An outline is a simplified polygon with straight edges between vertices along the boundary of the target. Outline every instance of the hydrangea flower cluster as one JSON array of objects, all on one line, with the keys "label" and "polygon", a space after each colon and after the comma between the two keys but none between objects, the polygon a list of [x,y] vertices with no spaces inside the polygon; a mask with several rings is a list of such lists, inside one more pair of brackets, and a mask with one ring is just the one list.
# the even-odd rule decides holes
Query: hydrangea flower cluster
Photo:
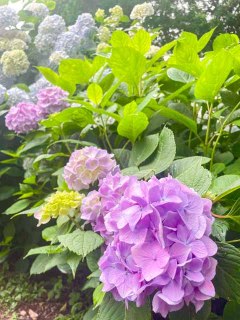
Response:
[{"label": "hydrangea flower cluster", "polygon": [[30,95],[24,91],[18,88],[13,88],[7,91],[9,97],[7,103],[11,102],[15,102],[13,106],[10,109],[5,119],[6,126],[9,130],[13,130],[17,133],[26,133],[37,128],[38,126],[38,122],[43,119],[50,114],[61,111],[69,106],[69,102],[63,101],[68,97],[68,93],[57,87],[52,86],[40,90],[37,95],[37,100],[36,104],[32,103]]},{"label": "hydrangea flower cluster", "polygon": [[17,24],[19,20],[17,12],[11,7],[6,5],[4,6],[0,6],[0,26],[1,30],[3,30],[9,27],[16,27]]},{"label": "hydrangea flower cluster", "polygon": [[31,100],[29,94],[25,91],[17,87],[12,87],[11,89],[7,90],[7,100],[6,105],[10,107],[16,105],[21,102],[31,102]]},{"label": "hydrangea flower cluster", "polygon": [[9,130],[12,130],[19,134],[20,133],[26,133],[37,128],[38,126],[38,122],[40,119],[40,111],[37,105],[34,104],[30,102],[23,102],[19,103],[15,106],[11,107],[5,118],[5,122],[6,126]]},{"label": "hydrangea flower cluster", "polygon": [[154,13],[154,9],[151,3],[148,3],[146,2],[135,6],[134,7],[130,15],[130,18],[133,20],[142,20],[149,16],[152,16]]},{"label": "hydrangea flower cluster", "polygon": [[48,87],[40,90],[37,95],[38,102],[37,103],[41,111],[41,114],[44,116],[63,110],[65,108],[69,107],[69,103],[63,100],[68,97],[68,93],[58,87]]},{"label": "hydrangea flower cluster", "polygon": [[1,58],[1,62],[3,70],[3,72],[7,77],[16,76],[26,73],[30,65],[28,58],[26,54],[23,50],[16,49],[16,50],[5,51],[2,56]]},{"label": "hydrangea flower cluster", "polygon": [[110,172],[114,170],[118,170],[118,168],[112,154],[108,154],[106,150],[103,150],[93,146],[89,146],[79,150],[74,151],[71,155],[69,161],[64,168],[64,172],[63,176],[68,186],[71,190],[79,191],[83,189],[88,189],[90,186],[92,184],[98,180],[103,178]]},{"label": "hydrangea flower cluster", "polygon": [[6,97],[6,93],[7,91],[5,87],[0,84],[0,104],[1,104],[5,101]]},{"label": "hydrangea flower cluster", "polygon": [[217,261],[212,257],[217,252],[217,246],[210,238],[213,219],[211,215],[211,201],[200,197],[196,192],[169,176],[160,180],[154,177],[148,181],[139,181],[134,177],[124,177],[119,173],[107,175],[100,183],[99,190],[91,192],[83,201],[81,209],[82,218],[92,223],[94,230],[99,231],[106,240],[107,247],[99,262],[99,266],[102,273],[100,279],[104,283],[103,291],[111,292],[116,300],[135,301],[138,307],[144,304],[148,296],[153,295],[153,311],[166,317],[169,312],[179,310],[186,304],[193,303],[197,311],[201,309],[205,301],[215,296],[215,290],[211,280],[214,279]]},{"label": "hydrangea flower cluster", "polygon": [[64,19],[60,16],[55,14],[51,16],[47,16],[40,24],[38,28],[38,33],[34,41],[34,43],[38,51],[46,55],[49,55],[52,51],[53,50],[58,37],[60,34],[66,31],[66,27]]},{"label": "hydrangea flower cluster", "polygon": [[30,12],[31,12],[32,16],[37,17],[41,19],[43,19],[47,16],[49,15],[49,10],[47,6],[45,4],[41,3],[29,3],[24,9]]},{"label": "hydrangea flower cluster", "polygon": [[46,204],[43,205],[34,215],[35,218],[39,220],[38,226],[42,224],[45,224],[49,222],[51,218],[56,218],[60,216],[72,215],[72,214],[76,209],[80,207],[84,195],[77,193],[79,192],[71,191],[70,192],[64,191],[57,191],[57,192],[53,194],[46,200]]}]

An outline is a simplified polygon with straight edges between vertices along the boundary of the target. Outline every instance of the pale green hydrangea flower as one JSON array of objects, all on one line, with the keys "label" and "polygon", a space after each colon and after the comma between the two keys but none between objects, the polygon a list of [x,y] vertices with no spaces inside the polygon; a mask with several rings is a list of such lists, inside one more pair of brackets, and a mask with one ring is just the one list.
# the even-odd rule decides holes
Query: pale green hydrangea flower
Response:
[{"label": "pale green hydrangea flower", "polygon": [[110,40],[111,36],[111,31],[109,30],[110,29],[104,26],[103,26],[99,28],[99,31],[98,35],[101,42],[108,42]]},{"label": "pale green hydrangea flower", "polygon": [[27,45],[23,40],[19,39],[15,38],[17,39],[14,39],[8,42],[7,49],[8,50],[25,50],[27,49]]},{"label": "pale green hydrangea flower", "polygon": [[95,14],[95,18],[98,20],[100,20],[104,18],[105,16],[105,11],[104,10],[99,8],[96,12]]},{"label": "pale green hydrangea flower", "polygon": [[8,77],[14,76],[18,76],[25,73],[28,69],[30,64],[28,60],[28,58],[26,54],[23,50],[13,50],[9,51],[5,51],[2,56],[0,61],[2,65],[3,73]]}]

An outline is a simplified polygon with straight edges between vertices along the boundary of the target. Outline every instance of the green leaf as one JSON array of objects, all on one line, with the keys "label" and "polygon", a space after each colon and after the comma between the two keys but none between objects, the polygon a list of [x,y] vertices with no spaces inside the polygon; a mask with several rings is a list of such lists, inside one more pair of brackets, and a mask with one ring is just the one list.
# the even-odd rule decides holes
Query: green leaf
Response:
[{"label": "green leaf", "polygon": [[133,102],[127,105],[126,105],[124,109],[124,113],[123,117],[120,121],[117,128],[118,134],[129,139],[132,143],[134,143],[139,135],[146,129],[149,123],[147,116],[142,112],[137,111],[137,106],[135,102]]},{"label": "green leaf", "polygon": [[99,306],[102,302],[104,298],[105,294],[106,293],[102,291],[103,285],[102,283],[98,285],[95,289],[93,293],[93,303],[95,308]]},{"label": "green leaf", "polygon": [[61,132],[62,128],[64,128],[64,126],[68,125],[68,130],[69,132],[73,132],[85,127],[89,124],[95,123],[92,116],[92,112],[83,107],[78,107],[70,108],[72,107],[65,109],[61,112],[50,115],[48,119],[42,121],[41,124],[46,127],[49,128],[56,127]]},{"label": "green leaf", "polygon": [[50,226],[52,227],[48,227],[44,229],[43,228],[42,234],[42,238],[46,241],[48,241],[55,242],[57,238],[59,229],[57,226]]},{"label": "green leaf", "polygon": [[184,125],[196,134],[197,132],[197,124],[195,121],[179,112],[173,109],[163,106],[159,106],[157,113],[165,117],[180,123]]},{"label": "green leaf", "polygon": [[40,254],[34,261],[31,267],[30,272],[31,275],[36,274],[40,274],[44,273],[49,270],[59,265],[65,265],[66,263],[66,253],[62,253],[58,254],[50,255],[44,254]]},{"label": "green leaf", "polygon": [[27,151],[32,150],[30,149],[36,148],[45,144],[50,137],[50,135],[43,134],[45,135],[40,135],[35,138],[31,139],[33,140],[28,141],[19,148],[18,154],[22,154]]},{"label": "green leaf", "polygon": [[239,320],[240,318],[240,304],[239,304],[234,301],[231,301],[227,303],[224,309],[223,319],[226,320]]},{"label": "green leaf", "polygon": [[156,149],[158,145],[159,141],[159,134],[153,134],[155,135],[150,135],[145,137],[139,141],[135,143],[131,152],[129,162],[129,166],[138,166],[148,158]]},{"label": "green leaf", "polygon": [[174,53],[170,58],[168,61],[168,65],[175,68],[179,69],[192,75],[196,77],[200,76],[201,72],[201,66],[200,59],[197,53],[196,48],[192,47],[191,44],[190,44],[183,42],[178,42],[174,49]]},{"label": "green leaf", "polygon": [[216,238],[218,241],[225,242],[226,238],[226,234],[229,228],[229,226],[228,222],[224,219],[215,219],[213,224],[212,227],[212,236]]},{"label": "green leaf", "polygon": [[199,158],[199,162],[195,162],[187,169],[176,176],[177,179],[189,187],[192,188],[201,195],[202,195],[207,192],[211,184],[211,174],[208,170],[203,168],[201,165],[201,161]]},{"label": "green leaf", "polygon": [[210,158],[197,156],[193,156],[195,157],[189,157],[181,159],[175,160],[169,169],[170,173],[173,177],[177,177],[178,176],[182,173],[187,170],[192,166],[196,164],[198,165],[202,165],[208,163],[210,160]]},{"label": "green leaf", "polygon": [[240,176],[238,175],[223,175],[225,176],[221,176],[214,179],[210,189],[209,191],[214,194],[216,195],[215,201],[217,201],[240,188]]},{"label": "green leaf", "polygon": [[136,50],[130,47],[114,47],[112,50],[112,54],[109,60],[109,64],[112,69],[113,74],[120,80],[125,82],[134,88],[135,91],[138,92],[138,87],[142,77],[146,70],[146,58]]},{"label": "green leaf", "polygon": [[131,47],[132,45],[132,41],[128,34],[123,31],[119,30],[117,30],[112,33],[111,41],[110,41],[113,47]]},{"label": "green leaf", "polygon": [[147,67],[150,68],[151,68],[154,63],[158,61],[161,57],[163,57],[166,52],[167,52],[175,46],[177,42],[178,41],[174,40],[170,42],[161,47],[159,50],[149,62],[147,63]]},{"label": "green leaf", "polygon": [[218,251],[215,257],[218,260],[216,277],[214,279],[214,284],[216,291],[217,295],[228,300],[230,299],[234,301],[240,302],[240,271],[239,273],[240,267],[240,253],[239,249],[231,245],[226,243],[220,242],[218,245]]},{"label": "green leaf", "polygon": [[63,153],[56,153],[54,154],[44,154],[40,155],[37,157],[36,158],[34,161],[34,163],[36,163],[42,160],[45,160],[49,161],[53,160],[58,157],[67,157],[69,156]]},{"label": "green leaf", "polygon": [[129,303],[128,309],[126,309],[125,304],[122,302],[118,302],[114,300],[110,294],[106,294],[100,307],[97,315],[96,320],[151,320],[151,311],[150,307],[148,303],[146,303],[144,307],[140,308],[137,308],[134,303]]},{"label": "green leaf", "polygon": [[180,310],[179,311],[170,313],[169,317],[170,319],[171,320],[208,320],[211,312],[211,303],[210,301],[206,301],[202,309],[196,313],[195,308],[191,303],[189,306],[185,306]]},{"label": "green leaf", "polygon": [[62,252],[63,250],[59,245],[55,245],[53,246],[52,245],[48,246],[38,247],[30,250],[24,258],[28,257],[29,256],[43,254],[54,254]]},{"label": "green leaf", "polygon": [[221,34],[214,39],[213,44],[213,49],[214,51],[218,51],[224,48],[227,49],[238,45],[239,43],[239,39],[237,35],[236,34],[224,33],[225,34]]},{"label": "green leaf", "polygon": [[197,99],[203,99],[212,102],[220,90],[228,76],[233,66],[232,58],[230,54],[224,49],[222,49],[214,55],[212,59],[208,62],[203,72],[199,78],[196,84],[195,89],[195,95]]},{"label": "green leaf", "polygon": [[143,29],[139,29],[135,34],[132,39],[132,43],[134,48],[135,49],[141,53],[144,54],[148,52],[150,48],[151,44],[151,37],[149,33],[145,30]]},{"label": "green leaf", "polygon": [[11,206],[4,212],[5,214],[9,215],[21,212],[22,211],[28,207],[30,205],[31,201],[27,199],[22,199],[24,200],[20,200],[16,202]]},{"label": "green leaf", "polygon": [[199,52],[203,49],[204,49],[206,45],[207,45],[211,38],[216,28],[214,28],[212,29],[208,32],[203,35],[198,41],[197,50]]},{"label": "green leaf", "polygon": [[71,252],[69,252],[67,253],[66,262],[69,266],[72,272],[73,278],[75,278],[77,269],[82,258],[78,255]]},{"label": "green leaf", "polygon": [[7,199],[11,197],[16,190],[14,186],[2,186],[4,187],[0,187],[0,201],[6,200]]},{"label": "green leaf", "polygon": [[103,98],[103,91],[101,87],[97,84],[95,83],[93,83],[89,85],[87,91],[87,95],[90,101],[92,101],[95,105],[99,105],[101,102]]},{"label": "green leaf", "polygon": [[97,248],[103,243],[103,239],[97,234],[91,231],[87,231],[75,230],[75,231],[69,234],[59,236],[58,238],[61,244],[68,249],[73,252],[83,257],[85,257],[91,252]]},{"label": "green leaf", "polygon": [[192,82],[195,78],[191,75],[183,71],[179,70],[175,68],[170,68],[167,70],[167,74],[170,79],[176,81],[184,83]]},{"label": "green leaf", "polygon": [[79,59],[65,59],[61,61],[59,66],[59,70],[58,70],[61,77],[75,84],[84,84],[88,83],[91,77],[93,76],[94,72],[92,65],[86,58],[85,60]]},{"label": "green leaf", "polygon": [[150,158],[149,163],[141,167],[140,170],[151,170],[156,174],[162,172],[168,168],[174,160],[176,151],[176,146],[173,132],[169,129],[165,127],[162,131],[159,137],[159,142],[158,146],[156,150]]},{"label": "green leaf", "polygon": [[59,80],[59,75],[49,68],[45,67],[37,67],[37,68],[46,79],[51,83],[55,85],[57,85]]}]

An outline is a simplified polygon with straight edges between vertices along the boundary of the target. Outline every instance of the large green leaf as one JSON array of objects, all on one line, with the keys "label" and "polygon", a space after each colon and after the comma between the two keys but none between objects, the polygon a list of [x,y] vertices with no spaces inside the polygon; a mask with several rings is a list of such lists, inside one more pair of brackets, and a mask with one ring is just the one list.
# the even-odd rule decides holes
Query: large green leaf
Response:
[{"label": "large green leaf", "polygon": [[133,303],[129,303],[129,304],[128,308],[126,308],[124,303],[115,301],[111,295],[107,294],[108,295],[105,295],[104,299],[100,307],[97,315],[96,320],[151,320],[151,309],[148,303],[146,303],[144,307],[138,308]]},{"label": "large green leaf", "polygon": [[25,258],[29,256],[43,254],[54,254],[59,253],[63,251],[62,248],[58,245],[53,245],[55,246],[50,245],[48,246],[39,247],[32,249],[31,248],[25,257]]},{"label": "large green leaf", "polygon": [[211,184],[211,174],[208,170],[203,168],[201,165],[201,159],[197,160],[199,161],[194,161],[186,170],[182,172],[177,175],[176,176],[177,179],[188,186],[188,187],[192,188],[201,195],[207,192]]},{"label": "large green leaf", "polygon": [[156,149],[158,145],[159,141],[159,134],[153,134],[155,135],[150,135],[145,137],[139,141],[135,143],[131,152],[129,162],[129,166],[138,166],[148,158]]},{"label": "large green leaf", "polygon": [[80,256],[84,257],[91,252],[100,246],[103,242],[103,240],[98,234],[91,231],[87,231],[75,230],[75,231],[69,234],[59,236],[58,238],[61,244],[68,249],[73,252],[79,255]]},{"label": "large green leaf", "polygon": [[172,163],[174,159],[176,151],[176,146],[173,132],[169,129],[165,127],[162,131],[159,137],[159,143],[157,149],[149,159],[148,164],[145,165],[140,168],[142,170],[151,170],[156,174],[157,174],[167,169]]},{"label": "large green leaf", "polygon": [[150,48],[151,44],[151,37],[149,33],[143,29],[139,29],[135,34],[132,39],[132,43],[134,48],[135,49],[141,53],[144,54],[148,52]]},{"label": "large green leaf", "polygon": [[197,99],[203,99],[212,102],[219,91],[223,85],[229,74],[233,66],[233,62],[230,53],[223,49],[214,55],[212,59],[209,60],[205,68],[198,80],[195,87],[195,95]]},{"label": "large green leaf", "polygon": [[109,64],[112,69],[114,75],[120,80],[125,82],[134,88],[135,91],[138,92],[138,88],[142,77],[146,70],[146,59],[143,55],[133,48],[129,47],[117,47],[112,49],[112,55],[109,61]]},{"label": "large green leaf", "polygon": [[173,177],[177,177],[178,176],[185,171],[195,164],[200,165],[202,165],[208,163],[210,160],[210,158],[198,156],[192,156],[194,157],[189,157],[181,159],[175,160],[169,169],[170,172]]},{"label": "large green leaf", "polygon": [[224,309],[223,319],[226,320],[239,320],[240,318],[240,304],[235,302],[236,301],[231,301],[227,303]]},{"label": "large green leaf", "polygon": [[36,274],[40,274],[44,273],[49,270],[57,266],[64,265],[66,264],[66,253],[61,253],[57,254],[50,255],[46,254],[42,254],[38,255],[36,259],[34,261],[31,267],[30,272],[31,275]]},{"label": "large green leaf", "polygon": [[167,70],[167,74],[170,79],[176,81],[184,83],[192,82],[195,78],[191,75],[183,71],[179,70],[175,68],[170,68]]},{"label": "large green leaf", "polygon": [[209,191],[214,194],[216,195],[216,196],[215,200],[217,201],[229,194],[235,191],[240,188],[240,176],[238,175],[224,175],[214,179]]},{"label": "large green leaf", "polygon": [[211,312],[211,303],[210,301],[206,301],[202,309],[196,313],[195,308],[191,303],[189,306],[185,306],[180,310],[176,312],[172,312],[169,316],[170,320],[208,320]]},{"label": "large green leaf", "polygon": [[217,295],[224,298],[229,299],[240,302],[240,271],[239,273],[240,267],[240,253],[239,249],[229,244],[220,242],[218,245],[218,251],[216,257],[218,261],[217,268],[217,273],[215,278],[214,283],[216,290]]},{"label": "large green leaf", "polygon": [[218,51],[224,48],[230,48],[235,46],[239,44],[239,39],[237,35],[236,34],[224,33],[225,34],[221,34],[214,39],[213,43],[213,47],[214,51]]},{"label": "large green leaf", "polygon": [[62,60],[59,66],[59,73],[61,77],[67,80],[76,84],[84,84],[88,83],[89,79],[93,76],[94,72],[92,65],[88,60],[76,59],[65,59],[63,60]]}]

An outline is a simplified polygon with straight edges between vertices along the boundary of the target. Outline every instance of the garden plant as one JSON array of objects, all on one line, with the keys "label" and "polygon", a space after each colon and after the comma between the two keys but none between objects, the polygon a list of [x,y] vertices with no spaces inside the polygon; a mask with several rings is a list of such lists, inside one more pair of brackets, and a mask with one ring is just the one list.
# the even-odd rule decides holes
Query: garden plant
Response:
[{"label": "garden plant", "polygon": [[[177,39],[167,43],[161,43],[160,30],[148,28],[147,19],[154,15],[154,7],[150,2],[133,6],[129,18],[117,4],[107,12],[99,8],[94,17],[87,13],[81,13],[74,25],[67,27],[62,17],[48,13],[41,22],[31,21],[32,29],[25,32],[31,39],[31,48],[46,56],[39,59],[36,68],[31,68],[26,49],[16,49],[21,51],[22,59],[16,69],[11,59],[14,50],[3,51],[1,58],[2,73],[17,77],[4,91],[1,109],[1,120],[5,126],[2,132],[4,139],[12,139],[14,145],[10,149],[6,143],[2,149],[0,199],[7,201],[7,206],[2,213],[0,224],[4,225],[1,256],[6,259],[14,248],[10,245],[14,239],[14,221],[21,221],[32,235],[41,233],[42,241],[38,238],[24,248],[24,260],[33,262],[30,269],[31,275],[44,273],[54,268],[73,275],[88,273],[83,290],[91,290],[93,304],[83,317],[84,320],[105,320],[198,319],[238,319],[240,306],[240,211],[240,57],[240,47],[238,35],[230,33],[218,34],[214,27],[199,38],[193,33],[183,31]],[[9,90],[21,90],[22,96],[16,100],[10,99]],[[29,19],[31,10],[27,6],[21,14],[22,19]],[[25,78],[18,78],[24,70],[23,64],[28,70]],[[0,10],[0,25],[2,11],[9,9],[4,5]],[[36,86],[36,78],[40,80],[44,85]],[[11,182],[6,188],[6,180]]]}]

